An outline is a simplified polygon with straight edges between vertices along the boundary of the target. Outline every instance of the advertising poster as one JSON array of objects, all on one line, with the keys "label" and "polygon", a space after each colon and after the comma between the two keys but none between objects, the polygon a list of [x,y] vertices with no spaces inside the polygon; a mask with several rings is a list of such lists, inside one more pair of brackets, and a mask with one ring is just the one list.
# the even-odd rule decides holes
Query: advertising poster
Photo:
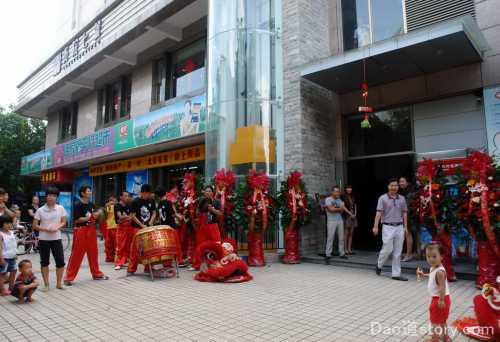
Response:
[{"label": "advertising poster", "polygon": [[147,183],[148,181],[148,171],[146,170],[140,170],[136,171],[127,173],[126,186],[127,191],[131,193],[132,194],[134,198],[138,196],[140,192],[142,185]]},{"label": "advertising poster", "polygon": [[38,172],[52,167],[53,161],[53,149],[48,149],[22,158],[21,165],[21,175],[25,175]]},{"label": "advertising poster", "polygon": [[488,144],[488,148],[489,154],[493,156],[500,157],[500,85],[499,87],[487,88],[484,89],[484,106],[485,110],[486,124]]},{"label": "advertising poster", "polygon": [[57,203],[62,206],[63,206],[66,211],[67,215],[68,222],[68,226],[70,226],[72,217],[72,193],[70,192],[60,192]]},{"label": "advertising poster", "polygon": [[74,200],[79,200],[79,195],[78,191],[80,187],[85,185],[93,188],[93,177],[89,176],[88,172],[83,172],[77,177],[76,177],[73,183],[73,188]]}]

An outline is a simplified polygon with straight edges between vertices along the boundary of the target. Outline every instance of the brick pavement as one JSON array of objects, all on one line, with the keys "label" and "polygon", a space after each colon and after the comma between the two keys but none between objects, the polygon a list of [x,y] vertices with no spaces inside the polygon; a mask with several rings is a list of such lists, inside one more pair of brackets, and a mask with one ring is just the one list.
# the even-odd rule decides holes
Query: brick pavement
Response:
[{"label": "brick pavement", "polygon": [[[86,263],[82,268],[74,286],[63,291],[52,289],[49,293],[36,292],[36,303],[19,305],[14,303],[13,299],[0,298],[0,341],[249,341],[418,341],[418,336],[371,334],[370,327],[401,327],[416,328],[427,323],[427,304],[426,283],[413,280],[407,283],[393,281],[387,277],[378,277],[368,270],[311,264],[285,265],[275,263],[264,268],[252,269],[255,280],[244,284],[223,284],[201,283],[192,280],[193,273],[186,270],[181,271],[180,279],[163,279],[152,282],[145,276],[125,277],[125,271],[114,271],[108,263],[102,268],[112,278],[108,281],[92,281]],[[472,310],[472,297],[476,292],[471,281],[462,281],[451,285],[453,305],[451,320]],[[32,256],[38,276],[38,256]],[[453,341],[466,341],[461,335]]]}]

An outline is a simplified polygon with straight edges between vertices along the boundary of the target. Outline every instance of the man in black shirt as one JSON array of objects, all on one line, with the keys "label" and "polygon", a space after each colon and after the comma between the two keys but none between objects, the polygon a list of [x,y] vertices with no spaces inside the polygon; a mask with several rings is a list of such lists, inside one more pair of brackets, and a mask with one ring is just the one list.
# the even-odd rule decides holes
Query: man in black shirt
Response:
[{"label": "man in black shirt", "polygon": [[132,201],[132,197],[130,193],[126,191],[122,191],[120,198],[120,200],[115,206],[114,210],[115,216],[115,220],[118,225],[118,229],[116,239],[117,251],[116,249],[115,270],[119,270],[126,264],[128,259],[130,256],[130,250],[132,242],[136,229],[131,226],[131,209],[130,205]]},{"label": "man in black shirt", "polygon": [[139,197],[135,198],[132,202],[131,208],[131,212],[132,226],[136,228],[145,228],[154,225],[156,218],[156,205],[153,199],[152,187],[148,184],[142,184],[141,191]]},{"label": "man in black shirt", "polygon": [[173,228],[176,228],[175,219],[175,214],[172,202],[166,198],[166,190],[160,187],[155,193],[160,200],[158,204],[158,223],[161,225],[167,225]]},{"label": "man in black shirt", "polygon": [[94,280],[105,280],[109,279],[99,270],[98,256],[97,235],[95,222],[99,214],[94,205],[90,200],[92,193],[90,186],[82,186],[79,190],[80,200],[76,201],[73,210],[74,227],[73,236],[73,246],[67,269],[64,284],[70,287],[77,275],[85,254],[87,254],[91,273]]},{"label": "man in black shirt", "polygon": [[[153,199],[152,187],[148,184],[142,185],[139,197],[134,199],[131,206],[131,218],[132,226],[137,230],[146,228],[149,226],[153,226],[156,219],[156,205]],[[134,241],[132,241],[130,256],[130,259],[127,271],[128,275],[134,274],[137,268],[138,260],[138,253]]]}]

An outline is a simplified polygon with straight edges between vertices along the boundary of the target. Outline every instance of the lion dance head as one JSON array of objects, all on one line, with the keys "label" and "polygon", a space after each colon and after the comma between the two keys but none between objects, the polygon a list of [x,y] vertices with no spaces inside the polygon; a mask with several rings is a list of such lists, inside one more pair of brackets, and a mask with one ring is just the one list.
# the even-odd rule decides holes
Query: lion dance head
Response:
[{"label": "lion dance head", "polygon": [[204,282],[213,282],[236,283],[244,282],[252,280],[253,278],[248,272],[248,265],[235,253],[235,249],[232,243],[228,242],[221,243],[212,241],[203,242],[198,248],[201,258],[200,272],[195,275],[196,280]]}]

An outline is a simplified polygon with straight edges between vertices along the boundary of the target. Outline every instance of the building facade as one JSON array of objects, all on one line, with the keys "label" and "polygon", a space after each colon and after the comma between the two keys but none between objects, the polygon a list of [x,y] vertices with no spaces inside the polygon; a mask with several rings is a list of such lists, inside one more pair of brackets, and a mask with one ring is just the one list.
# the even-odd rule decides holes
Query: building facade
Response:
[{"label": "building facade", "polygon": [[[328,193],[333,184],[352,184],[358,196],[360,226],[355,237],[358,247],[373,248],[373,240],[369,235],[376,197],[384,191],[387,178],[404,175],[412,179],[417,161],[423,158],[452,159],[464,157],[469,149],[487,149],[494,154],[500,98],[500,11],[494,0],[223,0],[122,0],[96,2],[96,16],[89,21],[83,19],[72,37],[44,63],[19,85],[18,111],[27,116],[46,119],[48,123],[45,151],[23,158],[22,174],[41,177],[44,184],[57,183],[70,193],[83,183],[93,184],[97,204],[124,189],[135,190],[142,181],[169,188],[179,183],[184,173],[190,170],[209,177],[220,167],[231,168],[241,177],[251,168],[266,171],[271,177],[273,190],[292,169],[301,171],[312,195]],[[324,247],[324,229],[319,219],[302,231],[302,247],[305,254],[318,252]],[[267,236],[269,249],[282,248],[282,236],[278,231]],[[73,18],[86,18],[87,14],[80,16],[78,7],[73,7]],[[361,88],[368,92],[365,103]]]}]

